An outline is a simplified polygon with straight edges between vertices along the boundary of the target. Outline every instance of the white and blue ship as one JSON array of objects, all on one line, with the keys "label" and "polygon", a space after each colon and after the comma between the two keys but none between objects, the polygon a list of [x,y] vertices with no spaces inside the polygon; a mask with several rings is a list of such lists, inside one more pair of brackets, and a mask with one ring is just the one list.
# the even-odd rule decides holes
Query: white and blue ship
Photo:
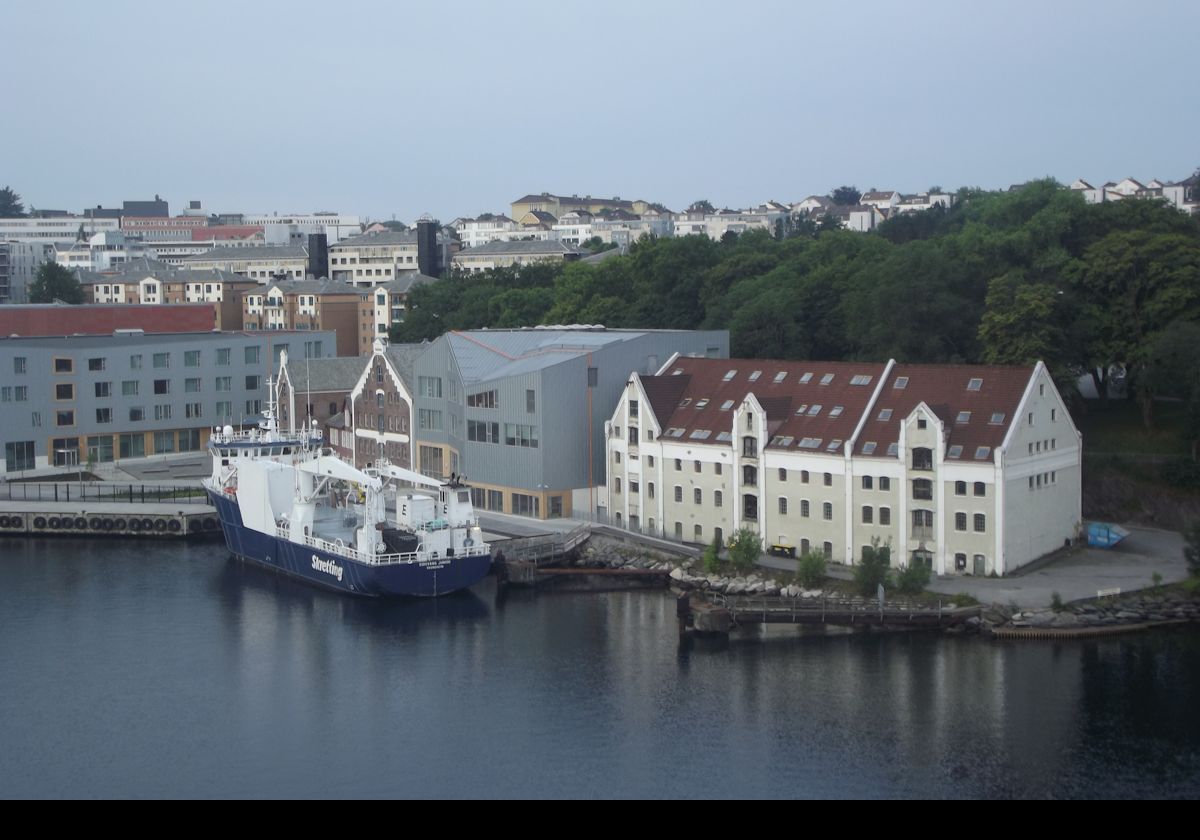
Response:
[{"label": "white and blue ship", "polygon": [[[213,474],[203,482],[216,511],[230,552],[243,560],[325,588],[362,596],[440,596],[472,586],[488,574],[491,561],[490,547],[484,542],[467,486],[457,481],[441,482],[381,460],[361,471],[323,448],[320,434],[311,429],[289,433],[278,432],[271,404],[259,429],[237,432],[228,426],[214,431],[208,446],[213,456]],[[402,486],[421,485],[426,491]]]}]

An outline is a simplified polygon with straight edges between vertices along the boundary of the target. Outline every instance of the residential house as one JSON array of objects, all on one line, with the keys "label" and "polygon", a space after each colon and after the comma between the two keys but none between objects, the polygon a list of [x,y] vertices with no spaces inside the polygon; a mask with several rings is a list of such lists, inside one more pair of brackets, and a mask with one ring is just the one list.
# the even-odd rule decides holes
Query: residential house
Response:
[{"label": "residential house", "polygon": [[871,544],[891,545],[893,565],[924,564],[937,574],[1006,574],[1078,538],[1081,533],[1081,439],[1045,366],[984,366],[671,358],[655,375],[632,374],[606,426],[607,486],[597,510],[615,524],[703,544],[744,527],[758,533],[766,546],[793,553],[815,551],[836,562],[854,563]]}]

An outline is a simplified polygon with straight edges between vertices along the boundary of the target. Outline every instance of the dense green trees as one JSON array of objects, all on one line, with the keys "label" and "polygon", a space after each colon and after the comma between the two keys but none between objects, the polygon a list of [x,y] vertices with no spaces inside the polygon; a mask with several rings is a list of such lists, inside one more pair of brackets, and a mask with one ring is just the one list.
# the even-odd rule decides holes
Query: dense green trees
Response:
[{"label": "dense green trees", "polygon": [[56,300],[71,304],[81,304],[85,298],[82,287],[69,270],[54,262],[44,262],[39,266],[36,277],[29,289],[30,303],[51,303]]},{"label": "dense green trees", "polygon": [[1024,364],[1043,359],[1066,387],[1086,371],[1124,370],[1146,409],[1147,422],[1156,394],[1190,398],[1173,361],[1188,342],[1177,334],[1178,324],[1200,324],[1200,228],[1195,220],[1157,201],[1130,200],[1088,206],[1079,195],[1047,179],[1005,193],[960,189],[955,207],[893,217],[870,235],[821,224],[788,225],[784,231],[753,231],[721,244],[698,236],[641,240],[627,254],[595,264],[541,265],[458,276],[414,290],[409,320],[395,331],[396,340],[432,338],[449,329],[553,323],[601,323],[613,327],[728,328],[736,356]]},{"label": "dense green trees", "polygon": [[8,186],[0,189],[0,218],[16,218],[26,216],[25,209],[20,196]]}]

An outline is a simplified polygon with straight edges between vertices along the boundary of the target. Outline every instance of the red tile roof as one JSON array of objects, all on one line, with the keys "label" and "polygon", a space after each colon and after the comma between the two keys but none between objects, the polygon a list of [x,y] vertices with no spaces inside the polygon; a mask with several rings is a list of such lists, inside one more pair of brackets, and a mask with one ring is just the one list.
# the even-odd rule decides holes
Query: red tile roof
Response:
[{"label": "red tile roof", "polygon": [[[1012,423],[1016,421],[1015,414],[1034,371],[1033,366],[919,365],[900,364],[893,369],[856,443],[855,455],[864,455],[864,446],[873,441],[876,445],[873,456],[888,457],[887,448],[898,441],[901,422],[923,401],[946,425],[949,432],[946,448],[960,444],[963,448],[959,461],[991,461]],[[985,459],[976,459],[976,449],[985,445],[990,451]],[[968,388],[971,379],[981,379],[979,391]],[[957,423],[960,412],[971,412],[965,423]],[[893,412],[888,420],[880,420],[880,413],[889,409]],[[905,388],[895,388],[896,381],[907,377]],[[995,414],[999,422],[991,422]]]},{"label": "red tile roof", "polygon": [[[807,362],[747,359],[723,360],[681,357],[661,376],[641,377],[657,419],[664,429],[662,439],[715,444],[720,432],[733,432],[732,413],[751,392],[767,412],[771,448],[797,450],[804,438],[821,439],[818,448],[808,448],[822,453],[832,441],[849,439],[886,366],[880,362]],[[707,438],[692,438],[692,432],[710,431]],[[668,429],[683,429],[682,436],[666,434]],[[862,377],[864,384],[850,384],[855,377]]]}]

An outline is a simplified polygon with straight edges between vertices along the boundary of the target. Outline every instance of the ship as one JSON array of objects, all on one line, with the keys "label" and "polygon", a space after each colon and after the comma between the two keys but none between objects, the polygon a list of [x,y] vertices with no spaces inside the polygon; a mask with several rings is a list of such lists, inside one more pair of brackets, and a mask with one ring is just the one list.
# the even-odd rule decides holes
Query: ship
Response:
[{"label": "ship", "polygon": [[355,468],[326,447],[314,421],[300,430],[279,431],[273,398],[256,428],[236,431],[229,425],[212,430],[208,447],[213,459],[212,474],[202,482],[218,517],[229,551],[242,560],[326,589],[363,597],[413,596],[434,597],[469,588],[487,575],[491,565],[491,548],[484,540],[472,503],[470,487],[455,476],[445,482],[378,459],[365,469]]}]

